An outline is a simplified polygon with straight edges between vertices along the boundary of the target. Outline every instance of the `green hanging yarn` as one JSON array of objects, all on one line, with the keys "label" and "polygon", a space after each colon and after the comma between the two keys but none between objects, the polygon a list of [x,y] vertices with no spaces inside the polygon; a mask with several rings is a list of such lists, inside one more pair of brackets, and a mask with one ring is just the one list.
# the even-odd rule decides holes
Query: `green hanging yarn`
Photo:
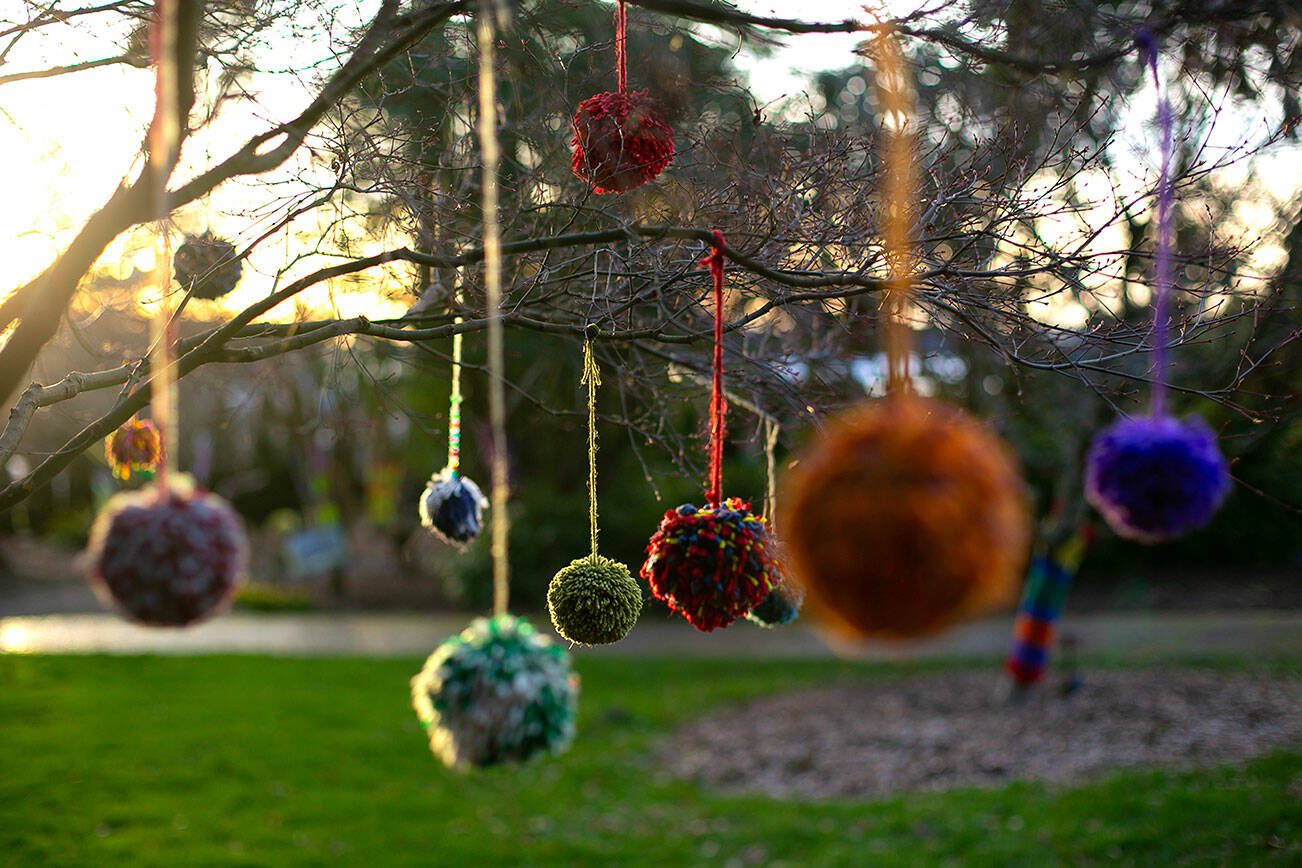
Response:
[{"label": "green hanging yarn", "polygon": [[625,565],[598,554],[598,527],[596,481],[596,389],[600,382],[600,375],[589,340],[585,340],[583,382],[588,387],[589,509],[591,555],[573,561],[556,574],[550,584],[547,597],[550,617],[557,633],[572,643],[589,646],[614,643],[624,638],[637,622],[642,607],[642,591]]},{"label": "green hanging yarn", "polygon": [[556,632],[572,643],[588,646],[613,643],[623,639],[638,621],[642,606],[642,590],[623,563],[598,555],[592,555],[575,560],[559,571],[552,580],[547,595],[549,613]]}]

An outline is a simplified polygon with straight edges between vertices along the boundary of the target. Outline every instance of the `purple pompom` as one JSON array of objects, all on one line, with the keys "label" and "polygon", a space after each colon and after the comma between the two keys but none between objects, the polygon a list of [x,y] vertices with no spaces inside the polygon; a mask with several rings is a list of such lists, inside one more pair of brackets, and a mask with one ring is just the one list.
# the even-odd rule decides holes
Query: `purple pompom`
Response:
[{"label": "purple pompom", "polygon": [[1145,543],[1154,543],[1181,536],[1209,524],[1230,489],[1227,463],[1219,449],[1213,431],[1201,418],[1194,416],[1181,421],[1170,417],[1120,419],[1095,437],[1087,457],[1085,479],[1086,497],[1118,535]]}]

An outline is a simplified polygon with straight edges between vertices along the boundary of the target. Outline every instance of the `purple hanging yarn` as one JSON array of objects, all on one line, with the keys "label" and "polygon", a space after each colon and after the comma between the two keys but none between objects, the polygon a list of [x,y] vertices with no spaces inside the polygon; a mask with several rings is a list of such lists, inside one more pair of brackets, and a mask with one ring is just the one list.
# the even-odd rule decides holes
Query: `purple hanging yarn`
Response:
[{"label": "purple hanging yarn", "polygon": [[1159,93],[1158,117],[1161,134],[1161,166],[1159,178],[1153,307],[1153,375],[1151,416],[1117,420],[1093,439],[1086,461],[1085,484],[1087,500],[1099,511],[1117,535],[1149,544],[1182,536],[1209,523],[1230,490],[1228,465],[1219,448],[1213,430],[1197,415],[1180,421],[1171,417],[1167,410],[1169,299],[1172,282],[1172,186],[1169,173],[1173,147],[1173,121],[1169,103],[1161,89],[1156,38],[1146,28],[1137,35]]}]

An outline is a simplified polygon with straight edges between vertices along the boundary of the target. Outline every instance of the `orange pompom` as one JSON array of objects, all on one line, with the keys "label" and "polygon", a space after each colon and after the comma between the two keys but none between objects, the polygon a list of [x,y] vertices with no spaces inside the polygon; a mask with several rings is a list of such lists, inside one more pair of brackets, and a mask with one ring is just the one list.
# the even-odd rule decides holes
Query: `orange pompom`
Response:
[{"label": "orange pompom", "polygon": [[1028,501],[1015,458],[1007,446],[985,426],[956,408],[915,396],[893,396],[848,414],[811,448],[787,479],[779,514],[793,578],[805,591],[809,614],[839,632],[856,637],[908,638],[928,634],[1014,599],[1032,534]]},{"label": "orange pompom", "polygon": [[153,478],[162,457],[162,443],[158,430],[150,421],[134,419],[122,425],[107,438],[105,444],[106,458],[113,475],[123,480],[136,476],[147,479]]}]

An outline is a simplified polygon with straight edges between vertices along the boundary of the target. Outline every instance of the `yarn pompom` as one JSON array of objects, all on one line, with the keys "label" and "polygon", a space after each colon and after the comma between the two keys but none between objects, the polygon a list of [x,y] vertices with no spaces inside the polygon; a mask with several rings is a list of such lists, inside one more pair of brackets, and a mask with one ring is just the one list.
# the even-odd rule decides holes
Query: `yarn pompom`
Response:
[{"label": "yarn pompom", "polygon": [[662,120],[654,100],[644,91],[598,93],[580,103],[573,119],[573,148],[572,167],[575,175],[590,184],[596,194],[620,193],[642,185],[659,175],[670,163],[674,154],[674,136],[672,128]]},{"label": "yarn pompom", "polygon": [[551,581],[547,595],[548,608],[552,623],[558,634],[573,643],[587,646],[613,643],[623,639],[636,623],[642,609],[642,590],[623,563],[596,554],[575,560],[558,572]]},{"label": "yarn pompom", "polygon": [[148,420],[133,419],[115,430],[105,441],[106,458],[113,475],[125,481],[133,476],[148,479],[153,478],[161,458],[161,440],[157,428]]},{"label": "yarn pompom", "polygon": [[746,614],[747,620],[761,627],[771,628],[794,622],[799,616],[804,596],[800,589],[784,581],[773,588],[762,601]]},{"label": "yarn pompom", "polygon": [[699,508],[687,504],[667,512],[647,547],[647,557],[640,574],[649,584],[653,594],[703,632],[725,627],[757,606],[781,579],[764,520],[752,513],[749,504],[731,497],[719,505]]},{"label": "yarn pompom", "polygon": [[1016,591],[1030,540],[1031,525],[1025,489],[1011,451],[984,426],[954,407],[921,398],[899,394],[873,403],[839,420],[807,453],[788,478],[780,512],[793,580],[805,589],[808,613],[847,636],[904,638],[923,635],[1011,600]]},{"label": "yarn pompom", "polygon": [[542,752],[558,752],[567,747],[574,737],[578,687],[567,651],[536,631],[528,622],[507,614],[488,619],[478,618],[459,634],[441,643],[411,682],[412,702],[418,718],[427,731],[432,752],[448,766],[462,768],[525,761]]},{"label": "yarn pompom", "polygon": [[199,235],[188,235],[173,257],[173,266],[177,282],[195,298],[204,299],[220,298],[233,290],[241,278],[243,265],[234,245],[213,235],[209,230]]},{"label": "yarn pompom", "polygon": [[87,552],[90,582],[97,592],[138,623],[156,626],[185,626],[208,618],[226,604],[243,579],[247,556],[245,536],[238,516],[222,498],[196,488],[188,477],[171,474],[164,489],[155,484],[136,491],[117,493],[106,502],[91,529]]},{"label": "yarn pompom", "polygon": [[430,479],[420,499],[419,509],[422,525],[432,530],[447,542],[463,544],[472,540],[482,531],[482,512],[490,503],[473,480],[445,468]]},{"label": "yarn pompom", "polygon": [[1087,501],[1099,511],[1117,535],[1145,543],[1155,543],[1184,535],[1210,523],[1230,489],[1229,467],[1218,446],[1214,432],[1200,417],[1192,416],[1182,420],[1166,417],[1140,417],[1118,420],[1094,438],[1086,460],[1085,485]]}]

